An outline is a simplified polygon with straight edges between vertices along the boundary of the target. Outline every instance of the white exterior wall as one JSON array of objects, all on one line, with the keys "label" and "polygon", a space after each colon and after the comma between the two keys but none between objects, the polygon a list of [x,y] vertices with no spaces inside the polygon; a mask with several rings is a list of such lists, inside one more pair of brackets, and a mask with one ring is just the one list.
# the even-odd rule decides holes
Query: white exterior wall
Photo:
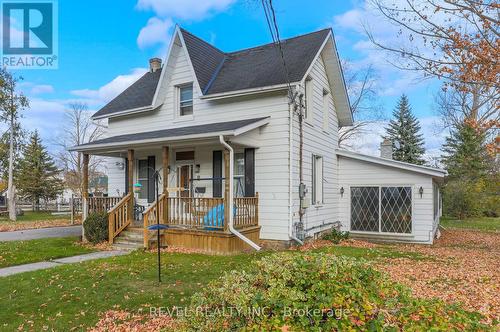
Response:
[{"label": "white exterior wall", "polygon": [[[308,190],[306,198],[309,202],[309,206],[305,211],[303,218],[304,230],[308,230],[307,237],[332,226],[338,219],[337,209],[338,199],[337,157],[334,150],[338,147],[338,120],[322,57],[319,57],[313,66],[309,76],[313,85],[313,96],[309,98],[309,103],[313,102],[313,113],[303,124],[303,181],[306,185]],[[299,221],[299,214],[300,202],[298,189],[300,184],[299,177],[299,122],[295,116],[293,132],[293,200],[294,222]],[[323,197],[324,203],[320,205],[311,205],[312,185],[312,154],[323,156]],[[323,89],[329,91],[328,96],[328,131],[323,131]]]},{"label": "white exterior wall", "polygon": [[[373,239],[379,238],[386,240],[391,240],[426,243],[432,243],[435,231],[433,213],[433,184],[432,177],[430,176],[395,168],[339,156],[339,162],[338,166],[339,176],[339,186],[344,188],[344,193],[342,197],[339,197],[339,214],[342,225],[342,230],[346,231],[350,231],[350,207],[351,203],[350,190],[350,186],[389,186],[393,185],[412,186],[412,234],[406,235],[395,235],[371,233],[368,236]],[[423,195],[421,199],[419,192],[419,187],[423,187]]]},{"label": "white exterior wall", "polygon": [[[192,73],[186,52],[177,41],[173,46],[170,59],[167,61],[166,84],[160,88],[159,94],[160,98],[164,98],[162,107],[158,111],[114,118],[109,118],[109,136],[124,134],[149,131],[208,123],[231,121],[270,116],[270,124],[256,130],[260,135],[246,135],[234,140],[243,143],[245,137],[251,140],[253,145],[256,141],[259,147],[255,151],[255,189],[260,195],[259,218],[262,239],[288,240],[288,148],[289,144],[288,127],[288,108],[286,92],[264,94],[218,101],[211,101],[200,99],[201,92]],[[175,86],[193,81],[193,93],[194,115],[190,120],[179,119],[174,108],[176,104],[175,97]],[[201,166],[201,177],[212,177],[212,150],[224,150],[221,145],[198,147],[193,144],[197,161]],[[118,171],[111,160],[109,167],[109,192],[115,192],[123,186],[124,180],[124,171]],[[161,167],[161,154],[159,150],[156,155],[157,167]],[[212,194],[211,184],[205,182],[207,193]],[[173,163],[175,154],[173,150],[170,159]],[[140,153],[136,150],[136,159]],[[150,155],[146,151],[145,156]]]}]

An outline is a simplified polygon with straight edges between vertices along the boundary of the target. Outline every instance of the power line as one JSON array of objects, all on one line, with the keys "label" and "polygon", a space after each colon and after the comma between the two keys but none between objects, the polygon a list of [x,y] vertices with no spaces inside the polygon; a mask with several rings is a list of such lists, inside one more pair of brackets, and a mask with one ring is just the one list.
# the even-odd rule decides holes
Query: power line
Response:
[{"label": "power line", "polygon": [[279,52],[283,68],[288,89],[289,97],[293,104],[295,97],[290,83],[287,64],[285,59],[283,47],[280,38],[279,30],[277,22],[276,15],[272,2],[272,0],[262,0],[262,3],[267,22],[271,35],[273,42],[277,47]]}]

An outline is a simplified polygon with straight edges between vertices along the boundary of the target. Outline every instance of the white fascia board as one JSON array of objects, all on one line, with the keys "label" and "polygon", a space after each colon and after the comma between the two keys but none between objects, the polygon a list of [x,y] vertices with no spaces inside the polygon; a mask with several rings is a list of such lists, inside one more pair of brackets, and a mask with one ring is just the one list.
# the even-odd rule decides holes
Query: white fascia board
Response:
[{"label": "white fascia board", "polygon": [[[133,109],[125,110],[106,115],[96,116],[98,117],[92,117],[93,120],[105,119],[106,118],[112,118],[127,115],[145,112],[152,111],[156,109],[152,106],[151,105],[149,106],[141,107]],[[162,106],[163,105],[159,105],[157,108]]]},{"label": "white fascia board", "polygon": [[234,136],[234,131],[223,131],[219,132],[215,132],[199,134],[176,136],[164,138],[159,138],[147,139],[131,141],[121,142],[117,142],[97,144],[91,144],[79,147],[78,145],[67,150],[74,151],[83,152],[98,149],[112,148],[121,147],[127,147],[133,145],[139,145],[159,143],[165,142],[186,140],[215,137],[219,137],[220,135],[227,136]]},{"label": "white fascia board", "polygon": [[340,149],[336,149],[336,154],[339,156],[345,157],[385,166],[428,175],[433,177],[442,178],[448,173],[444,170],[430,167],[426,166],[416,165],[394,160],[377,157],[361,154],[346,150]]},{"label": "white fascia board", "polygon": [[[276,91],[284,90],[288,89],[288,84],[279,84],[277,85],[267,86],[256,88],[238,90],[212,94],[205,95],[201,95],[199,99],[214,100],[228,98],[232,97],[236,97],[260,93]],[[293,82],[295,83],[290,83],[291,86],[298,82]]]},{"label": "white fascia board", "polygon": [[168,50],[163,62],[162,67],[162,71],[160,75],[153,99],[152,105],[157,105],[157,101],[160,88],[162,83],[165,78],[166,73],[167,69],[168,60],[170,59],[171,54],[175,41],[176,35],[180,34],[179,26],[176,24],[174,32],[170,41]]},{"label": "white fascia board", "polygon": [[70,148],[69,151],[77,151],[81,152],[99,149],[122,147],[123,146],[151,144],[166,142],[199,139],[223,136],[236,136],[240,135],[269,123],[270,119],[266,118],[242,127],[232,130],[188,135],[177,136],[162,138],[163,137],[158,138],[146,139],[122,142],[115,142],[98,144],[91,144],[79,147],[77,146]]}]

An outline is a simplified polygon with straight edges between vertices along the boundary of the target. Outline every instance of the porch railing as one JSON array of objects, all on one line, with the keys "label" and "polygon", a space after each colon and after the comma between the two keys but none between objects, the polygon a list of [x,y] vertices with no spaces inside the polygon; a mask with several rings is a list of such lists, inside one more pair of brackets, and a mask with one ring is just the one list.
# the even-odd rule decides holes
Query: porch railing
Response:
[{"label": "porch railing", "polygon": [[115,237],[122,231],[130,224],[133,217],[132,197],[133,193],[130,193],[124,197],[113,207],[108,211],[109,238],[108,241],[112,244]]},{"label": "porch railing", "polygon": [[118,204],[123,198],[124,197],[88,197],[87,201],[88,207],[88,213],[95,212],[101,212],[108,211]]},{"label": "porch railing", "polygon": [[[214,231],[227,231],[228,227],[227,223],[224,219],[224,198],[178,197],[168,197],[162,194],[159,199],[159,207],[160,223],[187,229],[196,229]],[[258,194],[254,197],[248,197],[234,198],[234,228],[241,229],[258,225]],[[147,249],[149,241],[149,235],[148,226],[156,224],[156,212],[157,206],[154,202],[144,213],[144,245]]]}]

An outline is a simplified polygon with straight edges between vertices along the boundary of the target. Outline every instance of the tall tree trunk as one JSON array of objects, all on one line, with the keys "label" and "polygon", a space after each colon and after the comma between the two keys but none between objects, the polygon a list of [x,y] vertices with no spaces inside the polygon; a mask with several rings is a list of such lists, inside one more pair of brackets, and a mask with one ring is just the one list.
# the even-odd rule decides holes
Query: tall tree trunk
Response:
[{"label": "tall tree trunk", "polygon": [[15,116],[11,115],[10,128],[10,134],[9,157],[9,162],[8,185],[8,193],[9,205],[8,203],[9,211],[9,219],[16,222],[16,206],[15,187],[13,181],[13,175],[14,153],[14,130],[15,132],[14,123],[14,117]]}]

